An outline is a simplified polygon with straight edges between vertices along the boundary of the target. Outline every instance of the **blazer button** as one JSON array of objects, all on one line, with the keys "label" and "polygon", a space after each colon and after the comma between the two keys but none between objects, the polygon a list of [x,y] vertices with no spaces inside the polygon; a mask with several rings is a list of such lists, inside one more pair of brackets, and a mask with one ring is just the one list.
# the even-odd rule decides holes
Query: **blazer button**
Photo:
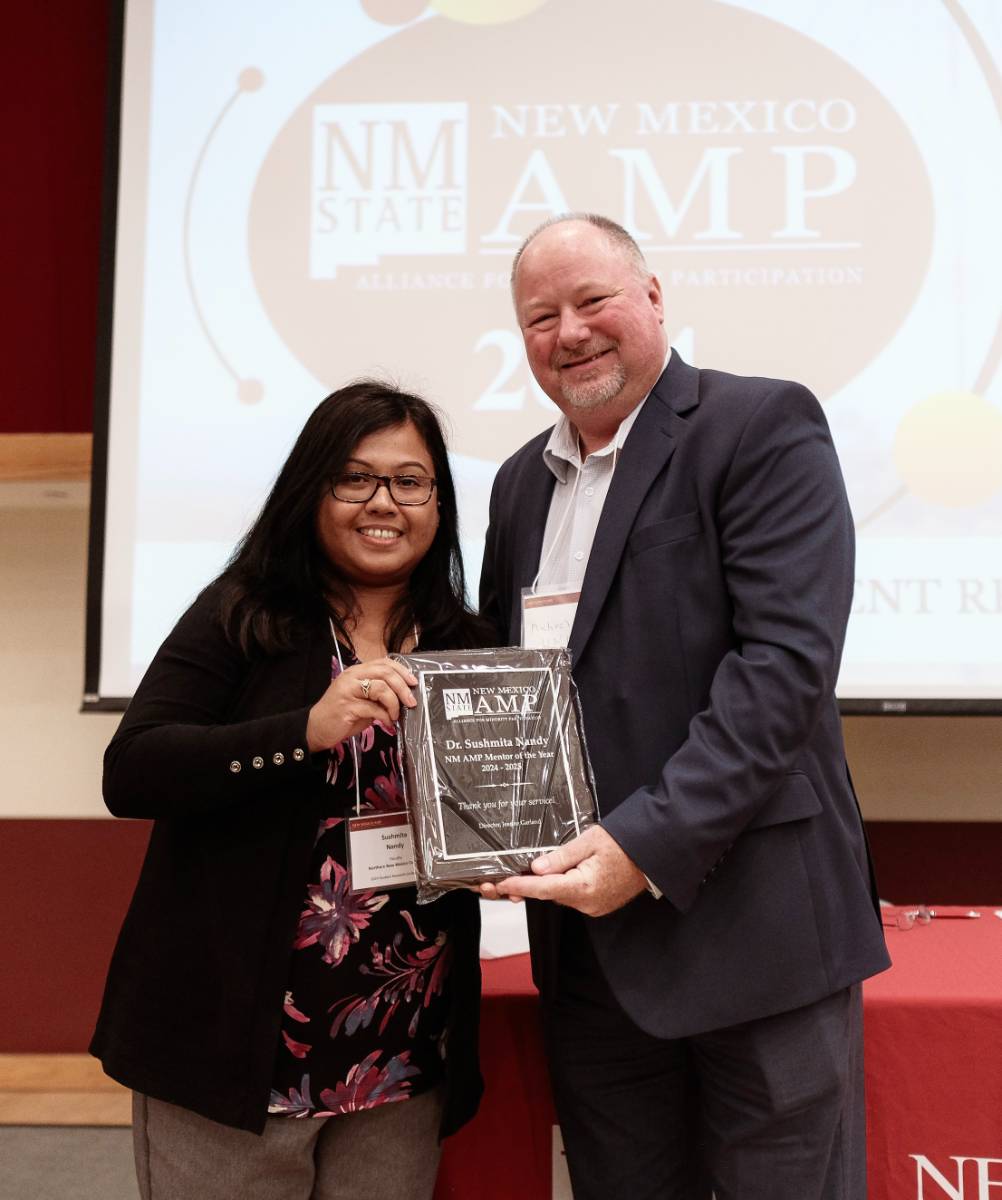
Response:
[{"label": "blazer button", "polygon": [[236,774],[240,772],[242,768],[242,764],[237,760],[232,760],[229,765],[229,769],[231,773]]},{"label": "blazer button", "polygon": [[301,748],[295,748],[292,755],[294,761],[298,762],[302,762],[305,757],[305,751]]},{"label": "blazer button", "polygon": [[283,752],[276,752],[273,756],[272,760],[275,765],[280,766],[284,764],[285,758]]},{"label": "blazer button", "polygon": [[261,769],[264,765],[264,761],[263,757],[259,756],[255,756],[252,760],[252,765],[254,769]]}]

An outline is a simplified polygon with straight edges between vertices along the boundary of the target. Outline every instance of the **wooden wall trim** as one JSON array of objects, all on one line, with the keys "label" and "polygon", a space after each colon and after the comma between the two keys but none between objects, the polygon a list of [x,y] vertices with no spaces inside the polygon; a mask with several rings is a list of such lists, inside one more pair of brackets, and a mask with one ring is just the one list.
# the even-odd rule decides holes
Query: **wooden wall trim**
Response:
[{"label": "wooden wall trim", "polygon": [[91,474],[92,435],[88,433],[13,433],[0,435],[0,481],[50,480],[87,480]]}]

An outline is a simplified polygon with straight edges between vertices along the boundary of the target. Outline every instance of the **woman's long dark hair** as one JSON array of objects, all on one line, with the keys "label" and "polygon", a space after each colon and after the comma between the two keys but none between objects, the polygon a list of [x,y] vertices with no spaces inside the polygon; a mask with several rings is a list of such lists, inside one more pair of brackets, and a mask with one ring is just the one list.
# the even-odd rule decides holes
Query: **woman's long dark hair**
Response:
[{"label": "woman's long dark hair", "polygon": [[297,631],[330,615],[341,638],[352,644],[344,621],[354,607],[350,584],[320,550],[315,531],[316,513],[333,476],[340,473],[360,440],[376,432],[411,422],[423,438],[431,457],[437,486],[431,503],[439,504],[439,525],[432,544],[411,575],[406,593],[392,612],[385,632],[388,650],[399,650],[417,622],[423,647],[458,648],[483,644],[489,639],[481,622],[467,609],[455,492],[438,414],[424,399],[375,380],[360,380],[327,396],[311,414],[284,464],[261,511],[219,579],[221,618],[229,636],[249,655],[258,650],[270,655],[289,649]]}]

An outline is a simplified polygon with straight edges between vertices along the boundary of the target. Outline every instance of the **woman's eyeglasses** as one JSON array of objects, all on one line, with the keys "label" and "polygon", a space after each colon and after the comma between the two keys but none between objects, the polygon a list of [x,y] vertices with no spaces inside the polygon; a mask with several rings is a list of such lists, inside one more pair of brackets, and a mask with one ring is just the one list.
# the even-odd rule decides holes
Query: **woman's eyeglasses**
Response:
[{"label": "woman's eyeglasses", "polygon": [[421,475],[379,475],[368,472],[346,472],[333,477],[330,485],[333,496],[338,500],[349,503],[365,503],[372,499],[380,487],[386,487],[395,503],[402,506],[418,506],[426,504],[431,498],[437,481],[432,477]]}]

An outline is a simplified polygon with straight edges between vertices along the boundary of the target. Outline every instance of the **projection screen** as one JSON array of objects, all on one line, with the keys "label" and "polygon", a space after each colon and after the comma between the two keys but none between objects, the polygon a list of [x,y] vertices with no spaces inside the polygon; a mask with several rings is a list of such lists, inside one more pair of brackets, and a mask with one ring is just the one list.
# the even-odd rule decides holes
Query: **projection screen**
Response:
[{"label": "projection screen", "polygon": [[694,365],[801,380],[823,401],[842,461],[858,530],[857,583],[839,691],[846,711],[1002,711],[1002,6],[995,0],[731,0],[435,0],[309,0],[282,6],[267,0],[127,0],[122,16],[121,99],[114,107],[118,155],[106,370],[96,436],[86,707],[120,707],[178,614],[228,559],[308,413],[327,392],[356,376],[376,374],[424,393],[449,413],[468,571],[476,584],[492,477],[499,462],[555,416],[526,368],[507,290],[511,257],[524,235],[551,213],[599,210],[629,227],[664,285],[671,342]]}]

